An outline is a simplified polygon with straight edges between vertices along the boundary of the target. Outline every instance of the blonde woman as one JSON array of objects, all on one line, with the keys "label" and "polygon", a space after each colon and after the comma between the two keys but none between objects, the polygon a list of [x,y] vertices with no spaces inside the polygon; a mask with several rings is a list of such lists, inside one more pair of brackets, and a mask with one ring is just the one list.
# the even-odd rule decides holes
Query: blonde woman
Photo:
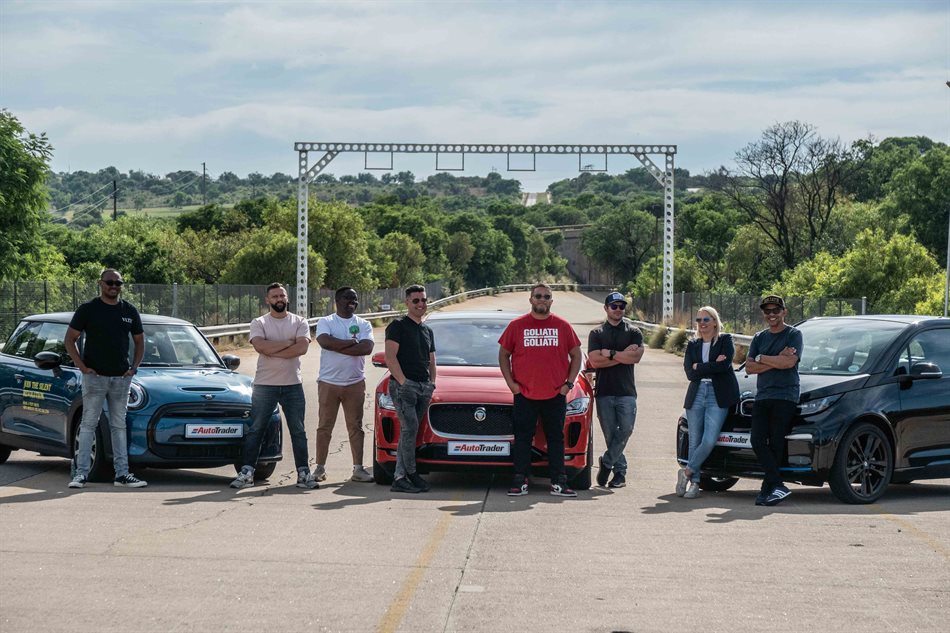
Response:
[{"label": "blonde woman", "polygon": [[690,382],[684,404],[687,411],[689,448],[687,465],[677,473],[676,495],[691,499],[699,496],[700,468],[713,449],[729,409],[739,401],[739,387],[732,364],[735,350],[731,335],[722,333],[722,324],[718,312],[712,306],[704,306],[698,310],[696,321],[696,336],[688,343],[684,357],[684,370]]}]

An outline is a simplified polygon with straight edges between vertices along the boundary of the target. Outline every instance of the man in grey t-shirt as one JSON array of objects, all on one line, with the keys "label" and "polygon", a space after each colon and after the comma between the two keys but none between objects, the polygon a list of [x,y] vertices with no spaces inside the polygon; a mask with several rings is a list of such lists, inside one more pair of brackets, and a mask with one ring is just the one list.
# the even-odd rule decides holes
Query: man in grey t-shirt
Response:
[{"label": "man in grey t-shirt", "polygon": [[785,437],[796,411],[799,398],[799,380],[798,365],[803,344],[801,331],[785,323],[787,311],[782,297],[771,295],[764,298],[760,305],[768,328],[757,333],[750,344],[745,369],[747,374],[757,374],[757,388],[752,418],[751,444],[764,470],[764,480],[760,493],[755,500],[756,505],[774,506],[792,494],[783,482],[778,468],[784,457]]}]

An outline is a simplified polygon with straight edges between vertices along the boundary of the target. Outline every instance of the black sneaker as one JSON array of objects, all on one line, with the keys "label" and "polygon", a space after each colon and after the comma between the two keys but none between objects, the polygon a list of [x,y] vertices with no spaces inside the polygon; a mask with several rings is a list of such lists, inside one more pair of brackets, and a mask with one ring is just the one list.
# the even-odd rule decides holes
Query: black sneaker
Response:
[{"label": "black sneaker", "polygon": [[755,499],[755,506],[761,506],[765,505],[766,500],[772,492],[772,488],[763,483],[759,493]]},{"label": "black sneaker", "polygon": [[421,489],[416,487],[409,479],[407,476],[394,480],[390,490],[394,492],[411,493],[418,493],[422,491]]},{"label": "black sneaker", "polygon": [[529,485],[528,478],[522,475],[516,475],[513,480],[511,485],[507,492],[507,496],[520,496],[527,495]]},{"label": "black sneaker", "polygon": [[783,501],[790,496],[791,492],[786,486],[781,484],[771,491],[771,492],[765,500],[763,505],[768,506],[774,506]]},{"label": "black sneaker", "polygon": [[556,483],[552,483],[550,489],[550,494],[554,496],[569,497],[577,497],[577,493],[569,487],[565,479]]},{"label": "black sneaker", "polygon": [[417,473],[412,473],[407,475],[408,478],[414,487],[418,488],[422,492],[428,492],[430,489],[430,485]]},{"label": "black sneaker", "polygon": [[611,469],[605,466],[603,462],[602,456],[599,460],[599,468],[596,477],[596,479],[598,486],[603,487],[607,485],[608,481],[611,471]]},{"label": "black sneaker", "polygon": [[615,472],[611,480],[608,485],[609,488],[623,488],[626,484],[625,475],[620,473]]},{"label": "black sneaker", "polygon": [[128,473],[120,477],[116,477],[114,480],[114,486],[136,488],[146,487],[148,484],[144,481],[137,478],[132,473]]}]

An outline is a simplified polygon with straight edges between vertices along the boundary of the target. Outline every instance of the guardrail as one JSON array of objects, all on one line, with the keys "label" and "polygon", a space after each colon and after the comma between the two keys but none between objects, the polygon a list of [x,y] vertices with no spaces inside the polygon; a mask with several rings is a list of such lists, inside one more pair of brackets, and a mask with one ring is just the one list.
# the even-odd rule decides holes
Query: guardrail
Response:
[{"label": "guardrail", "polygon": [[[533,284],[516,284],[505,286],[486,288],[470,291],[453,295],[436,300],[428,304],[430,309],[437,308],[481,296],[510,292],[529,291]],[[246,335],[249,333],[250,323],[201,327],[200,330],[205,336],[213,341],[223,338]],[[552,290],[571,291],[607,291],[612,290],[614,286],[600,285],[560,284],[549,284]],[[379,319],[391,319],[405,314],[405,310],[392,310],[388,311],[358,314],[363,318],[368,320]],[[309,327],[314,328],[321,317],[314,317],[307,319]]]}]

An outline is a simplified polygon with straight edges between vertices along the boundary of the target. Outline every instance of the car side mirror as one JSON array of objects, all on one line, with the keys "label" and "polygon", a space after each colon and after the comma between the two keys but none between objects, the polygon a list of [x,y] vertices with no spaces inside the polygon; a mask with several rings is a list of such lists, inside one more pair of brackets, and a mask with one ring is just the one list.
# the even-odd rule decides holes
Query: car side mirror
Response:
[{"label": "car side mirror", "polygon": [[62,364],[62,358],[60,354],[50,351],[38,352],[34,357],[34,363],[40,370],[57,370]]},{"label": "car side mirror", "polygon": [[241,361],[239,357],[234,355],[223,355],[222,359],[227,369],[234,371],[240,366]]},{"label": "car side mirror", "polygon": [[914,364],[911,369],[911,376],[922,379],[937,379],[942,378],[942,372],[937,364],[930,362],[919,362]]},{"label": "car side mirror", "polygon": [[381,367],[386,368],[385,356],[385,352],[378,352],[373,354],[371,361],[373,365],[377,367]]}]

